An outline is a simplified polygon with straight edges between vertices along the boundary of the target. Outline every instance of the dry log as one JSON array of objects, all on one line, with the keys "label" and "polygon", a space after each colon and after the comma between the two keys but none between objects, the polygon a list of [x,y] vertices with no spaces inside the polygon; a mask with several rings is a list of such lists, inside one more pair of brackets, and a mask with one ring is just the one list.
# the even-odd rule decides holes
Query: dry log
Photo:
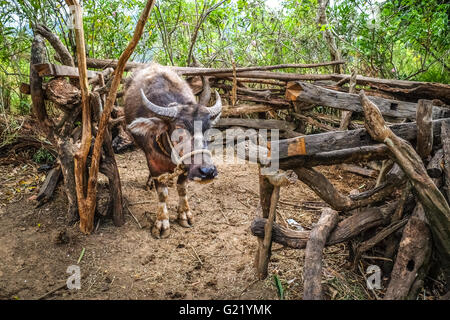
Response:
[{"label": "dry log", "polygon": [[[40,77],[60,77],[79,78],[79,72],[77,68],[69,66],[62,65],[58,65],[47,63],[34,63],[33,66],[38,73]],[[97,76],[97,72],[88,70],[87,73],[88,78],[94,78]]]},{"label": "dry log", "polygon": [[[331,233],[326,243],[327,246],[345,242],[366,230],[389,223],[390,218],[396,207],[399,201],[395,201],[378,207],[374,207],[354,210],[351,216],[341,221]],[[274,223],[272,234],[272,241],[291,248],[300,249],[305,248],[310,235],[310,231],[295,231]],[[251,224],[250,229],[253,235],[259,238],[264,238],[265,234],[265,226],[267,219],[259,217],[255,217]],[[413,203],[412,197],[409,202],[410,207]]]},{"label": "dry log", "polygon": [[[271,105],[281,108],[288,108],[292,105],[284,99],[273,97],[271,97],[267,99],[248,95],[238,94],[236,97],[238,102],[239,101],[246,101],[264,104]],[[222,97],[227,98],[232,98],[232,94],[223,94]]]},{"label": "dry log", "polygon": [[357,163],[363,161],[383,160],[389,157],[388,148],[382,144],[376,144],[378,145],[365,146],[326,152],[317,153],[312,155],[290,157],[285,159],[281,159],[279,163],[280,168],[284,170],[300,167],[313,167],[323,165],[332,165],[344,163]]},{"label": "dry log", "polygon": [[[364,128],[355,130],[330,132],[318,134],[309,135],[302,137],[281,140],[277,141],[279,148],[279,159],[282,159],[294,156],[309,155],[313,155],[318,153],[334,151],[342,149],[355,148],[364,146],[368,146],[376,144]],[[394,125],[389,127],[395,134],[403,139],[410,141],[414,141],[417,136],[417,127],[415,123],[403,123]],[[444,122],[450,122],[450,119],[440,119],[438,120],[433,120],[433,132],[435,141],[440,141],[441,125]]]},{"label": "dry log", "polygon": [[422,159],[427,158],[430,154],[432,149],[433,143],[433,129],[432,116],[433,106],[431,100],[426,100],[420,99],[418,103],[416,118],[417,128],[417,146],[416,148],[419,155]]},{"label": "dry log", "polygon": [[376,186],[378,186],[383,182],[385,178],[387,173],[391,170],[394,164],[394,163],[391,159],[387,159],[383,161],[378,177],[377,176]]},{"label": "dry log", "polygon": [[376,188],[359,194],[346,196],[336,190],[330,181],[321,173],[311,168],[303,168],[302,167],[294,169],[294,170],[300,180],[310,187],[314,192],[332,208],[338,211],[345,211],[364,206],[383,200],[386,197],[392,194],[404,181],[400,175],[397,179],[392,179],[388,182]]},{"label": "dry log", "polygon": [[365,168],[352,164],[345,164],[345,163],[341,165],[341,167],[342,169],[349,172],[355,173],[362,176],[376,178],[378,175],[377,171],[372,169]]},{"label": "dry log", "polygon": [[450,203],[450,124],[448,123],[447,123],[441,127],[442,142],[443,150],[443,165],[445,176],[445,184],[444,188],[446,189],[447,199]]},{"label": "dry log", "polygon": [[323,300],[323,294],[321,282],[322,276],[322,263],[323,249],[330,233],[334,228],[338,221],[338,213],[330,208],[325,208],[322,212],[321,217],[310,233],[310,236],[306,246],[305,255],[305,262],[303,271],[304,287],[303,300]]},{"label": "dry log", "polygon": [[19,91],[23,94],[29,95],[31,93],[31,89],[29,84],[25,83],[21,83],[19,87]]},{"label": "dry log", "polygon": [[256,113],[266,112],[274,110],[274,107],[261,104],[252,105],[244,104],[239,104],[238,106],[234,107],[228,106],[224,106],[222,112],[222,116],[225,117],[234,116],[238,116]]},{"label": "dry log", "polygon": [[70,139],[64,134],[62,138],[57,138],[58,152],[58,160],[61,165],[64,182],[65,193],[67,197],[68,201],[67,214],[69,223],[75,222],[79,218],[78,211],[78,205],[76,195],[74,168],[74,161],[75,147],[72,143]]},{"label": "dry log", "polygon": [[41,187],[40,188],[37,196],[36,199],[39,203],[38,202],[38,207],[49,201],[53,195],[55,189],[60,179],[61,175],[61,168],[62,167],[58,166],[56,167],[51,169],[47,175],[45,180]]},{"label": "dry log", "polygon": [[355,256],[353,264],[356,270],[362,254],[368,250],[372,248],[377,244],[389,236],[402,227],[408,222],[407,218],[398,221],[392,222],[390,225],[377,232],[375,236],[359,244],[356,248],[355,252]]},{"label": "dry log", "polygon": [[435,152],[435,154],[428,164],[427,167],[427,173],[430,177],[431,178],[438,178],[442,177],[443,170],[444,166],[443,157],[443,149],[439,149],[439,150]]},{"label": "dry log", "polygon": [[303,115],[298,113],[292,112],[291,114],[296,118],[305,122],[317,128],[321,129],[325,131],[331,131],[335,130],[335,128],[328,125],[320,122],[311,118],[311,117]]},{"label": "dry log", "polygon": [[[286,84],[286,82],[274,80],[258,79],[246,78],[242,78],[238,77],[236,79],[238,83],[258,83],[263,84],[274,85],[284,87]],[[227,80],[229,80],[228,78]]]},{"label": "dry log", "polygon": [[[347,110],[359,113],[364,112],[357,94],[344,93],[327,89],[312,84],[299,82],[291,82],[287,84],[286,93],[286,99],[289,101],[300,101],[312,104],[330,107],[343,110]],[[400,118],[414,119],[416,115],[417,104],[413,103],[396,100],[391,100],[378,97],[370,97],[369,99],[379,107],[382,114],[389,117]],[[433,109],[433,118],[436,119],[450,117],[450,110],[448,109],[435,106]]]},{"label": "dry log", "polygon": [[112,138],[109,129],[105,131],[105,136],[103,146],[104,157],[102,157],[100,168],[100,172],[104,174],[108,177],[109,194],[110,198],[108,207],[107,212],[112,215],[113,221],[116,226],[120,226],[125,223],[125,219],[123,209],[123,201],[120,177],[112,145]]},{"label": "dry log", "polygon": [[71,84],[67,82],[65,78],[56,78],[47,83],[46,90],[46,98],[65,110],[70,109],[81,102],[81,93],[79,89]]},{"label": "dry log", "polygon": [[[369,85],[382,91],[391,93],[403,98],[424,99],[439,99],[450,105],[450,85],[436,83],[400,80],[374,78],[361,76],[357,76],[356,83],[360,85]],[[305,80],[320,81],[331,80],[336,82],[351,77],[347,74],[300,74],[262,71],[244,71],[239,73],[239,78],[247,78],[271,80],[286,81],[298,81]],[[87,58],[87,64],[89,68],[104,69],[108,67],[117,67],[117,60],[99,59]],[[125,71],[144,66],[146,64],[132,62],[128,62],[125,68]],[[211,74],[217,78],[229,78],[233,76],[231,71],[227,73]],[[185,74],[200,75],[192,71],[193,68],[179,68],[179,73],[183,74],[183,69]],[[178,67],[173,67],[177,70]]]},{"label": "dry log", "polygon": [[[331,61],[329,62],[318,63],[312,64],[284,64],[268,66],[262,66],[248,67],[236,68],[236,72],[239,73],[245,71],[267,70],[271,70],[289,68],[315,68],[325,66],[334,65],[345,64],[345,61]],[[207,75],[225,73],[233,73],[233,68],[222,69],[202,68],[196,67],[173,67],[176,71],[184,75]],[[93,68],[99,69],[103,69],[106,67],[111,67],[115,68],[117,65],[117,60],[101,59],[94,59],[88,58],[88,67]],[[125,68],[125,71],[128,71],[134,68],[138,68],[143,66],[146,64],[132,62],[128,62]]]},{"label": "dry log", "polygon": [[360,92],[361,104],[363,104],[366,121],[366,126],[370,134],[375,140],[386,144],[400,166],[409,178],[425,210],[426,216],[429,222],[435,244],[438,250],[442,263],[444,271],[446,275],[450,275],[450,207],[442,194],[428,175],[422,161],[410,144],[397,136],[386,126],[383,118],[377,107],[367,98],[363,90]]},{"label": "dry log", "polygon": [[46,52],[45,48],[44,41],[41,35],[35,34],[32,44],[31,50],[30,65],[30,91],[32,103],[32,110],[38,121],[41,127],[48,136],[51,137],[52,124],[47,114],[45,103],[45,94],[43,90],[43,84],[42,79],[33,67],[33,64],[42,63],[46,61]]},{"label": "dry log", "polygon": [[[385,299],[416,299],[418,291],[423,285],[423,280],[427,273],[429,266],[431,247],[431,235],[422,205],[418,202],[403,232],[394,266],[392,267],[391,279],[386,292]],[[395,249],[394,243],[395,239],[388,239],[392,241],[386,245],[386,253],[387,257],[392,257]],[[436,159],[442,159],[442,153],[435,153],[432,159],[427,166],[427,170],[439,163]],[[392,218],[392,223],[401,219],[401,212],[397,209]],[[432,180],[439,189],[442,184],[442,180],[440,176]],[[402,195],[402,199],[408,193],[411,187],[409,183]],[[390,271],[392,266],[388,263],[385,267]]]},{"label": "dry log", "polygon": [[416,280],[423,281],[424,275],[427,273],[428,263],[431,253],[431,234],[426,222],[425,213],[422,206],[419,202],[412,215],[404,229],[398,252],[392,273],[391,274],[391,279],[384,297],[385,300],[393,300],[406,299],[410,293],[410,297],[415,299],[417,292],[410,292],[413,285]]},{"label": "dry log", "polygon": [[[258,91],[260,90],[253,90],[246,88],[236,87],[236,92],[241,94],[258,98],[261,98],[266,100],[270,98],[271,94],[271,90]],[[222,89],[229,92],[233,90],[234,87],[232,86],[220,83],[214,83],[212,86],[216,88]]]},{"label": "dry log", "polygon": [[214,126],[219,128],[233,126],[240,126],[249,128],[262,129],[275,129],[283,131],[290,130],[295,130],[296,126],[295,124],[286,121],[273,119],[251,119],[229,118],[221,118]]},{"label": "dry log", "polygon": [[70,53],[58,37],[48,28],[45,25],[37,24],[35,26],[35,31],[47,39],[55,50],[59,57],[62,64],[73,67],[75,66],[74,61],[71,54]]}]

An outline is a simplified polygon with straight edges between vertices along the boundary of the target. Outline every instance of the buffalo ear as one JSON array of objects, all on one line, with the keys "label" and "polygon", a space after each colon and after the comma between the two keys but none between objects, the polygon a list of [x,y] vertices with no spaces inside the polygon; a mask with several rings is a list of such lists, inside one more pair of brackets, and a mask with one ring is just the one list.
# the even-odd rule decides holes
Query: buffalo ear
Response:
[{"label": "buffalo ear", "polygon": [[133,135],[138,136],[156,136],[160,134],[167,129],[167,124],[162,120],[158,118],[152,117],[154,118],[145,118],[141,117],[136,119],[127,126],[127,128]]}]

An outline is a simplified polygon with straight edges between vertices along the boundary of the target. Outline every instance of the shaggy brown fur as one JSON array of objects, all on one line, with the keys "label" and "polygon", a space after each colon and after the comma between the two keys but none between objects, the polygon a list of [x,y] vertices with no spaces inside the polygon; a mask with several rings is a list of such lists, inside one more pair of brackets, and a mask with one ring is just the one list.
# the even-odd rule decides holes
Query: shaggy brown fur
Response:
[{"label": "shaggy brown fur", "polygon": [[[129,129],[138,146],[144,151],[151,176],[155,177],[167,172],[173,172],[175,165],[167,154],[171,152],[171,144],[177,147],[177,142],[168,140],[174,130],[180,128],[186,130],[187,134],[182,139],[180,143],[194,145],[194,121],[202,121],[202,133],[211,127],[210,113],[206,107],[198,104],[192,91],[186,81],[181,78],[169,68],[154,64],[149,66],[135,71],[132,76],[125,85],[125,118]],[[187,164],[187,172],[178,178],[178,189],[180,196],[180,206],[178,210],[178,219],[181,226],[188,227],[193,224],[193,216],[189,208],[186,195],[186,186],[187,178],[196,180],[211,179],[217,175],[217,171],[210,157],[205,155],[201,164]],[[169,233],[169,224],[166,204],[167,192],[167,187],[157,181],[156,186],[159,196],[160,203],[158,207],[157,217],[151,233],[156,237],[167,237]],[[149,101],[161,107],[169,107],[178,106],[180,109],[176,119],[164,120],[159,118],[143,105],[141,93],[141,88]],[[180,151],[179,156],[183,156]]]}]

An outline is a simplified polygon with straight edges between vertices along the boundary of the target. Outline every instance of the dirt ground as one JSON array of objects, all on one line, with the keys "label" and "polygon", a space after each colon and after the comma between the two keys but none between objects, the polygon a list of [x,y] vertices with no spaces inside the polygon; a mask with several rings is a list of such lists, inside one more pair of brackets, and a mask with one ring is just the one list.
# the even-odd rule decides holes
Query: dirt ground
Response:
[{"label": "dirt ground", "polygon": [[[153,190],[146,191],[144,187],[148,173],[143,153],[137,150],[117,156],[124,195],[129,202],[131,211],[142,227],[127,213],[125,226],[115,227],[110,220],[101,220],[97,230],[88,236],[79,233],[78,224],[68,226],[66,222],[66,198],[60,187],[53,200],[38,209],[32,198],[46,174],[37,172],[37,165],[29,163],[18,166],[0,166],[0,299],[36,299],[65,283],[69,275],[66,271],[68,266],[76,264],[84,247],[85,252],[79,264],[82,278],[80,290],[60,289],[44,299],[279,299],[273,275],[277,275],[283,284],[286,299],[301,299],[302,294],[304,250],[287,249],[275,243],[269,267],[269,277],[261,282],[256,280],[253,263],[257,242],[248,229],[255,215],[258,201],[258,183],[257,166],[253,164],[218,164],[219,177],[210,184],[189,183],[189,201],[196,218],[195,227],[188,229],[182,228],[174,221],[176,217],[177,194],[175,187],[170,187],[168,205],[171,223],[171,236],[161,241],[151,237],[149,230],[155,218],[157,196]],[[344,243],[324,249],[324,286],[327,299],[375,299],[374,293],[368,291],[362,273],[352,272],[348,260],[348,244]],[[281,223],[292,217],[307,230],[318,220],[321,211],[313,207],[321,201],[306,185],[298,183],[282,189],[277,219]],[[365,190],[374,184],[373,180],[342,171],[335,167],[322,167],[321,171],[342,191],[347,193],[354,189]],[[100,210],[104,209],[107,195],[101,191]],[[105,190],[106,179],[102,177],[101,190]],[[292,206],[308,202],[309,206]]]}]

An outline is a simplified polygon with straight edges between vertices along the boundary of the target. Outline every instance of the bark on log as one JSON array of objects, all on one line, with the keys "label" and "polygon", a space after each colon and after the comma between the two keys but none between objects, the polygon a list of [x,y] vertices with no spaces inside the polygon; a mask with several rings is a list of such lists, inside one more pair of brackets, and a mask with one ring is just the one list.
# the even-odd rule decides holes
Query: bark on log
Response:
[{"label": "bark on log", "polygon": [[399,221],[392,222],[390,225],[380,230],[371,238],[360,243],[357,247],[355,251],[355,256],[353,264],[354,268],[357,269],[358,264],[362,254],[373,247],[380,242],[391,235],[406,224],[409,220],[406,218]]},{"label": "bark on log", "polygon": [[237,116],[246,115],[256,113],[266,112],[279,109],[278,107],[269,106],[261,104],[252,105],[244,104],[239,104],[238,106],[234,107],[228,106],[224,106],[222,112],[222,117]]},{"label": "bark on log", "polygon": [[55,189],[60,179],[61,175],[61,168],[62,167],[58,166],[56,167],[51,169],[48,173],[44,182],[40,188],[37,196],[36,199],[38,202],[37,208],[38,207],[49,201],[53,195]]},{"label": "bark on log", "polygon": [[[399,201],[394,201],[379,207],[374,207],[354,210],[351,216],[341,221],[331,233],[326,243],[327,246],[345,242],[366,230],[389,223],[390,217],[393,213]],[[305,248],[310,235],[310,231],[295,231],[273,223],[272,241],[291,248],[297,249],[301,249]],[[251,224],[250,229],[253,235],[259,238],[264,238],[265,232],[265,226],[267,219],[259,217],[255,217]],[[412,197],[407,204],[411,207],[413,203]]]},{"label": "bark on log", "polygon": [[[357,94],[344,93],[327,89],[307,83],[299,82],[291,82],[287,84],[286,93],[286,99],[290,101],[300,101],[312,104],[330,107],[343,110],[347,110],[359,113],[364,112]],[[391,100],[378,97],[370,97],[369,99],[378,106],[383,116],[387,116],[397,118],[415,119],[416,115],[417,104],[413,103],[396,100]],[[450,110],[448,109],[435,106],[433,109],[433,118],[436,119],[450,117]]]},{"label": "bark on log", "polygon": [[341,166],[342,169],[348,172],[354,173],[359,175],[367,177],[376,178],[378,175],[377,171],[372,169],[364,168],[356,165],[343,163]]},{"label": "bark on log", "polygon": [[105,134],[103,146],[104,157],[102,159],[100,167],[100,172],[104,174],[108,177],[109,183],[109,189],[110,199],[107,212],[112,215],[113,221],[115,226],[122,226],[125,222],[123,200],[122,194],[120,177],[115,158],[114,152],[112,146],[112,138],[109,129],[108,129]]},{"label": "bark on log", "polygon": [[296,168],[294,171],[300,180],[310,187],[314,192],[332,208],[338,211],[345,211],[371,204],[382,200],[393,193],[404,181],[400,176],[398,181],[394,180],[390,181],[375,189],[364,192],[359,194],[347,196],[337,191],[330,181],[322,174],[312,168]]},{"label": "bark on log", "polygon": [[425,210],[426,216],[429,222],[435,244],[438,250],[442,263],[444,272],[448,276],[450,273],[450,207],[446,200],[427,173],[422,161],[410,144],[395,135],[390,129],[386,127],[383,117],[377,107],[367,98],[363,90],[360,92],[361,102],[364,108],[366,122],[366,126],[371,136],[377,141],[384,142],[390,150],[398,163],[409,178]]},{"label": "bark on log", "polygon": [[[279,159],[283,159],[294,156],[314,155],[318,153],[334,151],[351,148],[355,148],[365,146],[375,145],[377,142],[373,140],[368,132],[364,129],[356,129],[358,130],[338,131],[309,135],[295,138],[280,140],[277,142],[279,146]],[[403,123],[390,126],[389,128],[398,136],[403,139],[410,141],[415,141],[417,137],[417,128],[416,123]],[[433,120],[433,131],[434,139],[437,143],[440,141],[441,125],[444,122],[450,122],[450,118],[446,119]]]},{"label": "bark on log", "polygon": [[307,243],[305,253],[305,262],[303,271],[304,287],[303,300],[323,300],[323,292],[321,283],[322,275],[322,263],[323,249],[330,233],[334,228],[338,221],[338,213],[330,208],[325,208],[322,212],[320,219],[310,233],[310,237]]},{"label": "bark on log", "polygon": [[404,300],[410,294],[412,298],[417,292],[410,292],[412,286],[417,279],[422,280],[427,271],[428,263],[431,253],[431,234],[426,222],[425,213],[422,206],[419,202],[412,215],[404,229],[393,270],[391,274],[391,279],[383,300]]},{"label": "bark on log", "polygon": [[[252,71],[271,70],[289,68],[314,68],[332,65],[336,65],[345,64],[345,61],[331,61],[329,62],[318,63],[312,64],[284,64],[268,66],[262,66],[248,67],[236,68],[236,72],[238,73],[246,71]],[[225,73],[232,73],[234,68],[218,69],[210,68],[190,67],[172,67],[176,71],[184,75],[207,75]],[[103,69],[107,67],[111,67],[116,68],[117,64],[117,60],[107,59],[98,59],[88,58],[88,67],[93,68],[99,69]],[[125,68],[125,72],[135,68],[139,68],[146,65],[142,63],[128,62]]]},{"label": "bark on log", "polygon": [[431,179],[432,178],[438,178],[442,177],[443,169],[444,168],[443,149],[438,149],[440,150],[436,151],[433,157],[430,161],[427,166],[427,172]]},{"label": "bark on log", "polygon": [[54,79],[47,83],[46,90],[46,98],[56,104],[56,106],[61,107],[63,110],[72,109],[81,102],[81,94],[80,90],[76,87],[67,82],[65,78],[58,78]]},{"label": "bark on log", "polygon": [[[80,77],[79,70],[75,67],[45,63],[33,63],[33,66],[41,77],[67,77],[76,79]],[[87,77],[91,79],[96,77],[98,73],[97,72],[88,70],[87,73]]]},{"label": "bark on log", "polygon": [[295,130],[296,126],[295,124],[286,121],[273,119],[251,119],[229,118],[221,118],[214,126],[220,128],[232,126],[240,126],[249,128],[262,129],[275,129],[283,131],[290,130]]},{"label": "bark on log", "polygon": [[45,48],[44,41],[41,35],[35,34],[32,44],[31,50],[30,65],[30,91],[32,103],[32,109],[34,114],[38,120],[39,124],[49,138],[51,135],[51,130],[52,124],[49,119],[47,113],[44,98],[45,100],[45,94],[43,90],[43,83],[42,79],[37,72],[33,67],[34,64],[46,62],[46,52]]},{"label": "bark on log", "polygon": [[39,33],[41,35],[46,38],[55,50],[59,57],[62,64],[73,67],[75,66],[74,61],[72,56],[64,45],[58,37],[48,28],[44,25],[38,24],[36,24],[35,29],[35,31]]},{"label": "bark on log", "polygon": [[376,145],[366,146],[319,153],[311,155],[290,157],[285,159],[281,159],[279,164],[281,169],[285,170],[300,167],[313,167],[323,165],[332,165],[344,163],[356,163],[360,162],[385,159],[389,157],[389,152],[387,147],[381,143]]},{"label": "bark on log", "polygon": [[69,223],[75,222],[79,218],[78,211],[78,205],[77,201],[75,177],[74,172],[74,160],[75,148],[70,139],[66,137],[57,139],[58,147],[58,160],[61,165],[64,182],[65,193],[68,199],[67,214],[68,219]]},{"label": "bark on log", "polygon": [[[382,91],[391,93],[403,98],[416,99],[439,99],[450,105],[450,85],[437,83],[375,78],[361,76],[357,76],[356,81],[358,85],[369,85]],[[318,81],[331,80],[336,82],[351,76],[347,74],[300,74],[262,71],[245,71],[239,73],[239,78],[248,78],[285,81],[296,81],[307,80]],[[117,60],[99,59],[88,58],[87,63],[89,68],[104,69],[108,67],[117,67]],[[128,62],[125,68],[125,71],[144,66],[146,64],[132,62]],[[191,68],[180,68],[178,73],[182,74],[199,75]],[[217,78],[229,78],[233,76],[232,72],[212,75]]]},{"label": "bark on log", "polygon": [[433,143],[433,129],[432,116],[433,106],[431,101],[422,99],[418,101],[418,105],[416,118],[417,128],[417,144],[416,148],[419,155],[422,159],[427,158],[430,154],[432,149]]},{"label": "bark on log", "polygon": [[325,131],[331,131],[335,130],[335,128],[326,124],[324,124],[316,120],[315,120],[308,116],[293,112],[291,114],[296,118],[305,122],[317,128],[321,129]]},{"label": "bark on log", "polygon": [[446,189],[447,199],[450,203],[450,124],[446,123],[445,125],[441,127],[442,135],[443,157],[443,161],[444,167],[443,165],[445,176],[444,175],[445,180],[445,184],[444,188]]}]

